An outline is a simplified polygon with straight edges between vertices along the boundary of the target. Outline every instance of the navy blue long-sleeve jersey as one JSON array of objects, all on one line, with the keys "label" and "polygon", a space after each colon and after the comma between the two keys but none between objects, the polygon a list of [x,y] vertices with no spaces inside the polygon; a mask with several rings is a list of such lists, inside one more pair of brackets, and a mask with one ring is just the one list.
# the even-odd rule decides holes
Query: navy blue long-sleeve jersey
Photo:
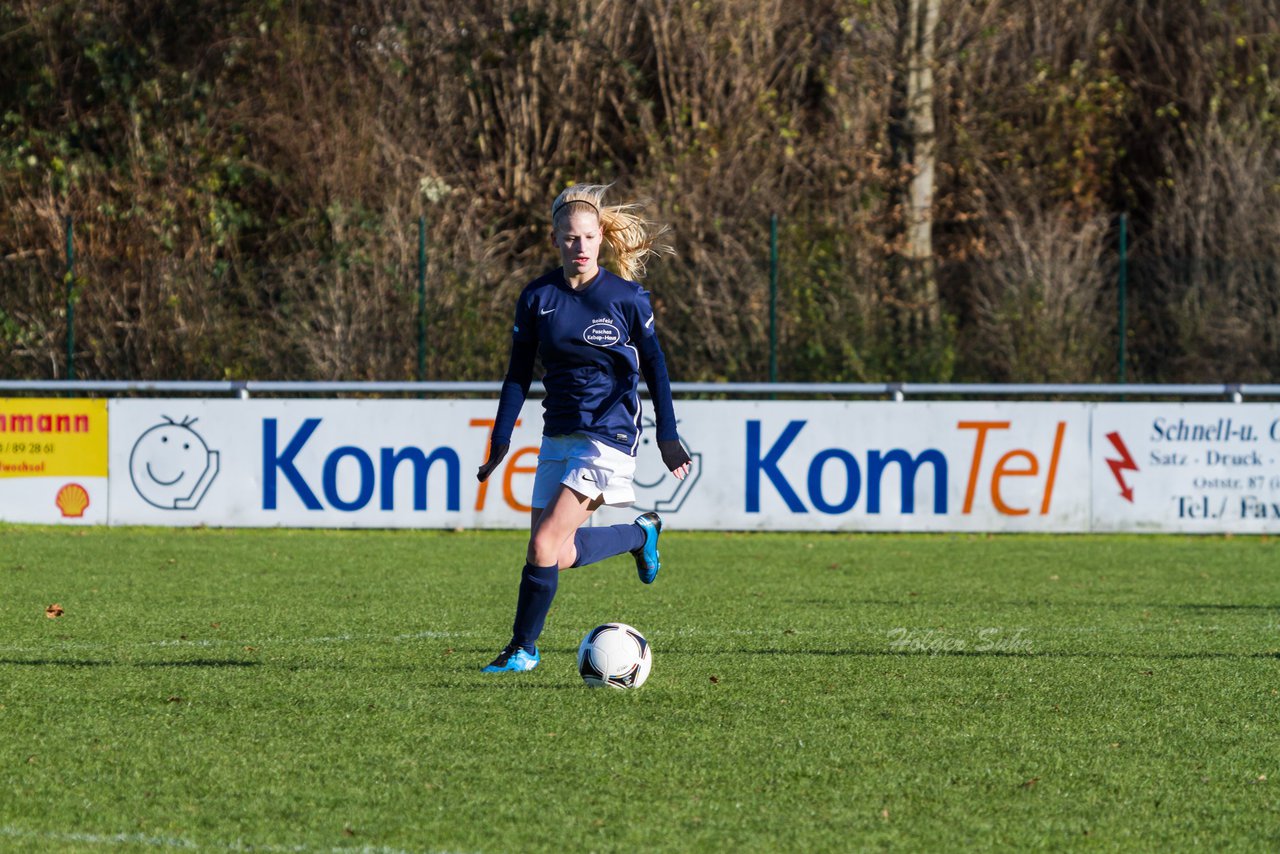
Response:
[{"label": "navy blue long-sleeve jersey", "polygon": [[678,438],[668,377],[647,290],[602,268],[585,288],[575,291],[566,283],[560,267],[527,284],[518,299],[512,341],[512,352],[492,436],[493,445],[507,444],[532,379],[535,353],[544,367],[544,434],[554,436],[582,431],[634,456],[638,445],[642,412],[637,380],[643,374],[654,405],[658,440]]}]

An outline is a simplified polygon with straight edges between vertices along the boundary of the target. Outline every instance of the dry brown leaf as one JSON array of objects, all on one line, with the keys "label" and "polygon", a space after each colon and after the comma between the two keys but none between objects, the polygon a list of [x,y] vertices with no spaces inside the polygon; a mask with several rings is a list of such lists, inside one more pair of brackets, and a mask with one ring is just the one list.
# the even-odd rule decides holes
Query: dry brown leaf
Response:
[{"label": "dry brown leaf", "polygon": [[55,603],[49,605],[45,610],[45,616],[50,619],[55,619],[62,616],[64,613],[64,608],[59,604]]}]

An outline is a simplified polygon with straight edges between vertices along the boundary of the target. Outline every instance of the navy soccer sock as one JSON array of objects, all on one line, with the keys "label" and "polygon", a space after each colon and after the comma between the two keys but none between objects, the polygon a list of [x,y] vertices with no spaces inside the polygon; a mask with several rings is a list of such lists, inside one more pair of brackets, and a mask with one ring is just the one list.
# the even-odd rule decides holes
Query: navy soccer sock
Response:
[{"label": "navy soccer sock", "polygon": [[609,526],[580,528],[575,533],[574,539],[577,556],[572,566],[576,567],[588,565],[613,556],[632,551],[643,546],[645,539],[645,531],[634,523]]},{"label": "navy soccer sock", "polygon": [[536,642],[541,633],[558,585],[559,566],[555,565],[540,567],[527,564],[523,568],[513,629],[513,641],[531,654],[536,651]]}]

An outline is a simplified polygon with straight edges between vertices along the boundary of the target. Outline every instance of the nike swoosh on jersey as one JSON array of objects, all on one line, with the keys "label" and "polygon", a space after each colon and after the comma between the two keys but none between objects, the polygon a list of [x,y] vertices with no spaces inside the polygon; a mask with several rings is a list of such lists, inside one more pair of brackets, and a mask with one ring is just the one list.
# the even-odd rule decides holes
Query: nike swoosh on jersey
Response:
[{"label": "nike swoosh on jersey", "polygon": [[553,308],[551,309],[546,309],[544,310],[540,309],[539,314],[544,316],[551,313],[557,310]]}]

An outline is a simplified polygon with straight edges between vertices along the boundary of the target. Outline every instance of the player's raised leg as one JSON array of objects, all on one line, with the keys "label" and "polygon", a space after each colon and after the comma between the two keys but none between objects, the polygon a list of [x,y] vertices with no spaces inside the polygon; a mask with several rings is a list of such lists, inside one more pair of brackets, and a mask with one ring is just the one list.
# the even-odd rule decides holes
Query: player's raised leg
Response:
[{"label": "player's raised leg", "polygon": [[644,534],[643,541],[630,551],[634,557],[639,578],[644,584],[651,584],[655,579],[661,567],[658,546],[658,539],[663,527],[662,520],[656,512],[648,512],[635,519],[634,526]]},{"label": "player's raised leg", "polygon": [[[611,557],[629,553],[636,557],[637,565],[648,560],[657,567],[656,534],[661,528],[661,523],[656,514],[648,513],[631,523],[597,527],[585,527],[578,529],[562,550],[560,560],[563,568],[588,566]],[[649,582],[656,573],[656,567],[648,577]],[[650,558],[641,557],[647,551],[651,552]],[[646,576],[646,572],[641,571],[642,581]]]}]

